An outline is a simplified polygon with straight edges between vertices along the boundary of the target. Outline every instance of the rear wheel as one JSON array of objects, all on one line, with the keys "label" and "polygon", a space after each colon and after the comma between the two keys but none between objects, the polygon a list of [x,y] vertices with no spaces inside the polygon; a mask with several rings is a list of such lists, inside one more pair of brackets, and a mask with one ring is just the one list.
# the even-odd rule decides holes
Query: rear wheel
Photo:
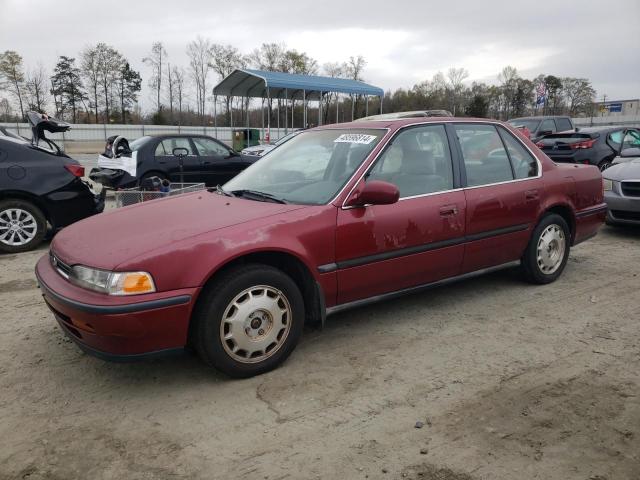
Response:
[{"label": "rear wheel", "polygon": [[205,290],[193,317],[192,342],[203,361],[232,377],[250,377],[274,369],[288,357],[295,347],[301,335],[305,316],[303,299],[299,289],[289,276],[277,269],[267,265],[253,264],[233,269],[225,273]]},{"label": "rear wheel", "polygon": [[532,283],[545,284],[555,281],[560,276],[566,265],[570,249],[570,230],[564,218],[557,214],[547,214],[539,223],[534,230],[522,260],[522,267],[526,279]]},{"label": "rear wheel", "polygon": [[41,243],[45,236],[46,232],[46,218],[40,209],[30,202],[20,199],[12,199],[0,201],[0,252],[13,253],[31,250]]}]

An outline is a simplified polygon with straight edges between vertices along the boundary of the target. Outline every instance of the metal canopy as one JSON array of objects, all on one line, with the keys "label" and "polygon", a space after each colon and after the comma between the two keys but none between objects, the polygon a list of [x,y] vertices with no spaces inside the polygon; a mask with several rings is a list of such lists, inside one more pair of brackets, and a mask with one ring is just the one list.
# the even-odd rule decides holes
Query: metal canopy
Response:
[{"label": "metal canopy", "polygon": [[383,97],[385,93],[382,89],[359,81],[347,79],[321,76],[294,74],[248,69],[237,69],[221,81],[213,90],[214,95],[249,97],[293,99],[297,98],[309,100],[317,100],[324,94],[330,92]]}]

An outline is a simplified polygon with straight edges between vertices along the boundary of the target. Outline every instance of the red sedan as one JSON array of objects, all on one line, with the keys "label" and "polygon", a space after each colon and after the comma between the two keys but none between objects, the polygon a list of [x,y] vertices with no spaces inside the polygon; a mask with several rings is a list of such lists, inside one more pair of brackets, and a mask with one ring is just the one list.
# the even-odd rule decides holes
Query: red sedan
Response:
[{"label": "red sedan", "polygon": [[554,282],[566,265],[570,247],[595,235],[606,215],[601,174],[595,166],[555,165],[520,132],[500,122],[469,119],[426,118],[359,122],[321,127],[299,134],[223,186],[207,191],[148,202],[92,217],[67,228],[55,237],[49,254],[40,260],[35,271],[45,299],[63,330],[85,350],[104,359],[129,359],[193,347],[205,362],[232,376],[244,377],[264,373],[284,361],[297,344],[305,322],[321,322],[332,312],[517,264],[527,280],[536,283]]}]

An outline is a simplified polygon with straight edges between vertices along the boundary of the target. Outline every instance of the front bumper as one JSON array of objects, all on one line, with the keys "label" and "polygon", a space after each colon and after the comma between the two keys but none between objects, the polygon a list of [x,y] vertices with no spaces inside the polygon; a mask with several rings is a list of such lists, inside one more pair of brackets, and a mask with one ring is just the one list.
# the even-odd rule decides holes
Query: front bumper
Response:
[{"label": "front bumper", "polygon": [[622,191],[618,191],[619,187],[619,182],[615,182],[614,190],[605,192],[605,201],[608,207],[607,218],[607,223],[619,224],[640,225],[640,197],[630,197],[622,195]]},{"label": "front bumper", "polygon": [[40,259],[36,266],[36,276],[44,299],[63,331],[85,351],[93,355],[107,360],[124,361],[182,350],[187,343],[188,327],[194,300],[198,292],[197,287],[130,297],[121,297],[109,296],[77,287],[66,280],[52,267],[48,254]]}]

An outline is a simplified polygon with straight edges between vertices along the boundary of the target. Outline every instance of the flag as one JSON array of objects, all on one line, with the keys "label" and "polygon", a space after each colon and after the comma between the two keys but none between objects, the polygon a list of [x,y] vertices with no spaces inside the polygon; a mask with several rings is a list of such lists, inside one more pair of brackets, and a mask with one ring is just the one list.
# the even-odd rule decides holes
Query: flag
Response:
[{"label": "flag", "polygon": [[536,90],[536,105],[541,105],[545,103],[546,97],[546,88],[543,82],[540,82],[537,87]]}]

